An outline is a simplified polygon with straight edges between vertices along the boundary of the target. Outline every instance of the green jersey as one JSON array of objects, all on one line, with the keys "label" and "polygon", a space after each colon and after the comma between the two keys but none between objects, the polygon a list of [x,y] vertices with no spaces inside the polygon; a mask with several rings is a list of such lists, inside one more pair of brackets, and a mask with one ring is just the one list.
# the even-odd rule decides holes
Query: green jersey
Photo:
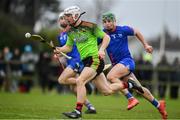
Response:
[{"label": "green jersey", "polygon": [[81,61],[82,60],[90,56],[94,57],[98,57],[98,51],[97,38],[103,39],[101,38],[103,38],[105,33],[95,24],[88,22],[82,21],[80,25],[76,27],[72,27],[68,32],[67,35],[68,33],[68,39],[66,43],[66,45],[71,46],[73,46],[74,42],[75,42],[81,57]]}]

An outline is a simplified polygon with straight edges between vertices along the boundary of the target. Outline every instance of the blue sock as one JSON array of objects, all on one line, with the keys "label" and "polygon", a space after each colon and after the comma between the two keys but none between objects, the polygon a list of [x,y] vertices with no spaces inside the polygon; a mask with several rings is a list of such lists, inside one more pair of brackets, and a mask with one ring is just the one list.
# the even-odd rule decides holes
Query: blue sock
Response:
[{"label": "blue sock", "polygon": [[157,108],[159,107],[159,103],[158,100],[155,99],[152,101],[151,102],[153,105],[154,106]]},{"label": "blue sock", "polygon": [[127,99],[129,99],[133,97],[131,93],[129,92],[125,95]]}]

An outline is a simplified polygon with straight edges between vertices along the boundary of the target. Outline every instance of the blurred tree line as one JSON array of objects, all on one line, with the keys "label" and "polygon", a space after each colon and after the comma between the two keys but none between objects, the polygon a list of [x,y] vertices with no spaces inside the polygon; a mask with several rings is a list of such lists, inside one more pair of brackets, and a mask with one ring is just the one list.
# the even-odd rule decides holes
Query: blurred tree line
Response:
[{"label": "blurred tree line", "polygon": [[[55,14],[59,13],[60,9],[60,1],[56,0],[0,0],[0,24],[1,22],[0,31],[0,48],[1,50],[4,46],[8,46],[12,48],[19,47],[20,47],[25,44],[32,44],[36,47],[38,43],[35,43],[31,41],[25,40],[24,34],[27,32],[29,32],[34,33],[33,29],[37,21],[39,21],[42,19],[43,19],[44,14],[47,14],[47,15],[46,16],[50,17],[50,15],[49,14]],[[50,36],[49,40],[50,39],[54,39],[55,35],[59,34],[57,30],[56,33],[53,31],[44,29],[42,32],[43,35],[47,34],[46,35],[46,37]],[[56,22],[56,19],[50,20],[49,19],[49,23],[52,24]],[[47,12],[50,13],[48,14],[47,13]]]}]

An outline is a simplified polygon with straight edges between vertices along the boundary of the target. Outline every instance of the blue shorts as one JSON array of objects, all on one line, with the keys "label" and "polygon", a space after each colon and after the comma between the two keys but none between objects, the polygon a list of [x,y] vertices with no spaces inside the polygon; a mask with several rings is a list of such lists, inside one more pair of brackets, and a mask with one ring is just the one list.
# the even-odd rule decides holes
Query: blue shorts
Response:
[{"label": "blue shorts", "polygon": [[118,62],[121,64],[122,64],[130,70],[130,72],[133,72],[135,69],[135,63],[133,59],[131,58],[126,58],[122,59]]},{"label": "blue shorts", "polygon": [[68,60],[67,63],[67,67],[68,67],[74,70],[74,71],[79,73],[83,70],[84,66],[82,62],[75,59],[70,59],[72,60]]}]

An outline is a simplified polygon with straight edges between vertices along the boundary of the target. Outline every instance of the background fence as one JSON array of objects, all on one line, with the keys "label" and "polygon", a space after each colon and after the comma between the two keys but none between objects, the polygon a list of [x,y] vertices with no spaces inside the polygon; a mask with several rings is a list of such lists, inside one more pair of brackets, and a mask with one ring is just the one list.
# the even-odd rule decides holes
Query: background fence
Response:
[{"label": "background fence", "polygon": [[[46,61],[42,60],[38,62],[34,63],[32,61],[28,62],[21,62],[16,60],[4,61],[0,60],[0,82],[1,90],[4,90],[8,92],[21,92],[26,93],[30,92],[32,88],[37,87],[41,88],[43,93],[55,89],[60,93],[65,92],[69,92],[69,88],[68,86],[59,84],[57,80],[63,69],[60,66],[57,61],[48,57]],[[153,94],[157,95],[161,98],[169,97],[172,98],[178,98],[179,93],[180,81],[180,67],[176,66],[171,66],[164,64],[165,65],[161,65],[153,66],[150,62],[148,63],[143,63],[141,64],[137,63],[135,72],[134,72],[139,81],[141,82],[143,86],[147,87]],[[88,88],[90,92],[88,93],[93,93],[95,87],[91,84]],[[34,65],[34,69],[31,70],[33,71],[27,70],[28,66],[33,68]],[[108,69],[105,73],[105,75],[108,71]]]}]

